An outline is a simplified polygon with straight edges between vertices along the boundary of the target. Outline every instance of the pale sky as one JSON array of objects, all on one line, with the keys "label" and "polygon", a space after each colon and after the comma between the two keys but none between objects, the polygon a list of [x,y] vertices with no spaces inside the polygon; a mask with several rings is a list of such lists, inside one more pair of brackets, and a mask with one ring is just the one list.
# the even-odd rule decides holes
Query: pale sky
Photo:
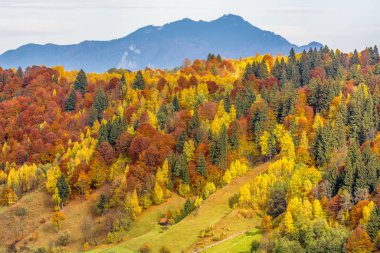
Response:
[{"label": "pale sky", "polygon": [[327,45],[331,48],[338,48],[348,52],[356,48],[362,50],[367,46],[380,45],[380,0],[235,0],[156,0],[152,1],[142,0],[109,0],[105,1],[95,0],[0,0],[0,53],[28,43],[34,43],[43,44],[47,43],[66,44],[77,43],[84,40],[108,40],[123,37],[141,27],[148,25],[162,25],[166,23],[187,17],[196,20],[212,20],[229,13],[239,15],[252,24],[262,29],[269,30],[281,35],[291,42],[300,45],[306,44],[311,41],[317,41]]}]

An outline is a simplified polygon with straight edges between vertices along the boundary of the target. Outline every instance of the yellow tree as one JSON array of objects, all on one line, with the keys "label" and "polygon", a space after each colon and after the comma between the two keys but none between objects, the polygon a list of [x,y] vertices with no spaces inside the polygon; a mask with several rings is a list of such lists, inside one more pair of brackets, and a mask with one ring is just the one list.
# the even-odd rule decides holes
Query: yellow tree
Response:
[{"label": "yellow tree", "polygon": [[57,166],[53,166],[53,167],[47,170],[46,173],[46,188],[49,193],[53,193],[55,190],[58,178],[61,176],[61,172],[59,167]]},{"label": "yellow tree", "polygon": [[317,199],[316,198],[313,202],[312,207],[313,205],[313,215],[314,219],[320,218],[324,218],[324,214],[320,201]]},{"label": "yellow tree", "polygon": [[192,160],[193,158],[195,149],[194,142],[192,139],[189,140],[184,143],[183,153],[184,152],[186,159],[188,162]]},{"label": "yellow tree", "polygon": [[272,220],[271,216],[267,215],[264,215],[261,223],[261,229],[265,231],[270,231],[273,227]]},{"label": "yellow tree", "polygon": [[240,188],[239,195],[239,205],[243,207],[247,207],[250,206],[251,199],[250,184],[248,183],[244,185]]},{"label": "yellow tree", "polygon": [[271,147],[269,142],[270,140],[270,133],[268,131],[264,131],[261,137],[260,138],[260,146],[262,155],[266,156],[270,156],[271,159]]},{"label": "yellow tree", "polygon": [[57,212],[60,208],[58,207],[60,207],[61,199],[59,195],[59,191],[57,187],[56,186],[54,193],[52,197],[52,199],[55,205],[55,208],[54,208]]},{"label": "yellow tree", "polygon": [[223,176],[223,180],[226,184],[230,184],[233,178],[232,177],[229,171],[230,170],[226,170]]},{"label": "yellow tree", "polygon": [[206,198],[210,195],[216,191],[216,188],[213,182],[207,182],[204,188],[203,194],[204,198]]},{"label": "yellow tree", "polygon": [[80,194],[83,198],[84,195],[86,199],[89,195],[90,191],[90,179],[85,171],[81,171],[79,174],[79,176],[77,182],[76,181],[75,185],[79,190]]},{"label": "yellow tree", "polygon": [[134,191],[130,194],[127,197],[127,199],[125,204],[125,208],[127,212],[131,215],[132,220],[135,220],[138,215],[142,212],[142,208],[139,204],[139,201],[136,189],[134,189]]},{"label": "yellow tree", "polygon": [[295,229],[295,228],[292,215],[288,210],[285,214],[283,221],[284,229],[285,233],[292,235],[294,233]]},{"label": "yellow tree", "polygon": [[203,200],[202,196],[197,196],[196,200],[195,198],[194,206],[197,207],[198,207],[202,204]]},{"label": "yellow tree", "polygon": [[296,159],[295,158],[295,150],[293,140],[289,132],[286,132],[282,137],[280,140],[281,146],[281,154],[286,157],[292,160]]},{"label": "yellow tree", "polygon": [[63,212],[61,211],[56,211],[51,218],[51,222],[56,226],[58,231],[60,231],[62,227],[62,223],[65,219],[65,216]]},{"label": "yellow tree", "polygon": [[166,158],[162,166],[162,168],[158,168],[156,175],[156,181],[158,182],[163,186],[167,186],[167,185],[169,181],[169,168],[168,161]]},{"label": "yellow tree", "polygon": [[158,205],[159,203],[160,205],[163,201],[163,190],[157,181],[156,181],[153,191],[153,202]]}]

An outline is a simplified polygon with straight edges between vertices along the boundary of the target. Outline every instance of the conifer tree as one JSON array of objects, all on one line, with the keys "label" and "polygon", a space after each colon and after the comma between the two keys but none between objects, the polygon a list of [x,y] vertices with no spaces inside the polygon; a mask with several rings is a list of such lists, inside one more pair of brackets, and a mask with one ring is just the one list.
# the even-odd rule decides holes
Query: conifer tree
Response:
[{"label": "conifer tree", "polygon": [[126,86],[126,79],[124,74],[122,74],[122,76],[120,80],[120,81],[122,85],[122,86]]},{"label": "conifer tree", "polygon": [[141,71],[138,71],[136,75],[133,83],[132,86],[133,89],[137,89],[141,90],[145,89],[145,81]]},{"label": "conifer tree", "polygon": [[96,92],[93,104],[95,108],[98,112],[100,115],[108,106],[108,100],[106,95],[103,89],[101,88],[99,88]]},{"label": "conifer tree", "polygon": [[99,88],[96,92],[93,104],[92,105],[89,120],[89,124],[92,126],[95,121],[97,120],[101,121],[102,117],[102,114],[104,111],[108,106],[108,101],[107,97],[102,88]]},{"label": "conifer tree", "polygon": [[98,135],[98,141],[97,145],[99,145],[103,142],[108,142],[108,137],[109,133],[108,124],[102,124],[99,130]]},{"label": "conifer tree", "polygon": [[291,48],[290,52],[289,53],[288,59],[289,63],[296,64],[297,60],[296,61],[296,56],[294,48]]},{"label": "conifer tree", "polygon": [[66,202],[69,198],[70,192],[70,187],[66,179],[63,174],[58,178],[56,187],[57,187],[60,199],[61,199],[62,203]]},{"label": "conifer tree", "polygon": [[353,191],[361,188],[365,186],[365,182],[359,181],[355,182],[355,178],[358,172],[358,171],[362,169],[362,160],[360,152],[358,143],[356,139],[351,139],[349,148],[346,160],[345,168],[343,176],[343,185],[346,190],[353,195]]},{"label": "conifer tree", "polygon": [[227,162],[228,144],[228,137],[227,130],[225,125],[223,125],[221,129],[221,130],[218,143],[219,155],[218,160],[218,164],[220,168],[226,168],[227,166]]},{"label": "conifer tree", "polygon": [[94,109],[96,108],[92,106],[91,109],[89,117],[89,125],[91,126],[96,122],[94,121],[98,120],[98,113],[96,109]]},{"label": "conifer tree", "polygon": [[203,155],[204,154],[200,154],[197,162],[196,169],[199,175],[204,176],[202,177],[206,177],[207,175],[207,164],[205,159]]},{"label": "conifer tree", "polygon": [[184,205],[184,210],[183,208],[185,216],[189,215],[193,210],[194,208],[193,203],[189,200],[191,199],[187,199]]},{"label": "conifer tree", "polygon": [[305,50],[303,53],[300,60],[300,65],[301,81],[301,85],[305,85],[309,82],[310,78],[310,63],[308,55]]},{"label": "conifer tree", "polygon": [[190,121],[189,128],[189,132],[192,134],[190,135],[194,135],[195,131],[200,127],[200,122],[198,112],[198,110],[195,110],[192,120]]},{"label": "conifer tree", "polygon": [[239,118],[247,113],[248,110],[256,99],[256,98],[253,86],[251,82],[249,82],[246,87],[244,92],[244,90],[240,88],[237,93],[235,100],[236,111],[237,113],[237,118]]},{"label": "conifer tree", "polygon": [[189,184],[190,182],[190,177],[189,173],[188,168],[186,157],[184,154],[182,154],[177,157],[175,165],[175,172],[174,174],[180,177],[185,184]]},{"label": "conifer tree", "polygon": [[75,90],[72,90],[69,96],[66,100],[65,102],[66,110],[67,111],[74,111],[76,106],[76,94]]},{"label": "conifer tree", "polygon": [[347,159],[345,165],[343,177],[343,188],[347,190],[351,195],[353,190],[354,178],[355,174],[354,167],[351,161],[351,159]]},{"label": "conifer tree", "polygon": [[178,97],[175,95],[172,102],[174,110],[175,112],[176,110],[176,112],[180,110],[180,107]]},{"label": "conifer tree", "polygon": [[184,152],[183,151],[184,144],[188,139],[188,137],[185,130],[183,130],[179,136],[177,140],[176,147],[176,151],[180,153]]},{"label": "conifer tree", "polygon": [[215,58],[215,55],[211,53],[209,53],[207,57],[207,62],[214,60],[212,59]]},{"label": "conifer tree", "polygon": [[103,194],[101,194],[97,205],[97,213],[101,215],[103,215],[105,211],[106,205],[106,196]]},{"label": "conifer tree", "polygon": [[379,60],[379,53],[377,45],[375,45],[371,53],[371,57],[370,61],[372,64],[373,65],[377,64]]},{"label": "conifer tree", "polygon": [[367,229],[369,235],[373,241],[376,237],[380,228],[380,211],[377,205],[375,205],[375,206],[372,210],[370,215],[370,219],[368,220]]},{"label": "conifer tree", "polygon": [[239,148],[239,127],[236,121],[235,121],[232,126],[232,128],[231,135],[229,139],[232,150],[238,150]]},{"label": "conifer tree", "polygon": [[87,84],[87,80],[86,73],[85,73],[82,68],[77,75],[74,85],[74,90],[78,90],[79,91],[84,95]]},{"label": "conifer tree", "polygon": [[219,63],[223,62],[222,61],[222,58],[220,54],[218,54],[216,58]]},{"label": "conifer tree", "polygon": [[210,148],[210,160],[212,164],[217,164],[220,155],[218,141],[218,136],[216,135],[212,135],[211,143]]},{"label": "conifer tree", "polygon": [[268,68],[266,63],[263,59],[261,62],[257,64],[255,74],[256,77],[260,79],[267,79],[269,74]]},{"label": "conifer tree", "polygon": [[24,74],[22,69],[23,68],[19,67],[16,72],[16,74],[19,78],[23,78],[23,74]]},{"label": "conifer tree", "polygon": [[332,154],[333,148],[331,141],[333,140],[332,133],[331,125],[329,123],[324,127],[320,127],[318,128],[315,142],[314,147],[314,153],[315,161],[317,166],[321,166],[325,164],[330,158]]},{"label": "conifer tree", "polygon": [[357,50],[355,49],[353,54],[351,58],[350,59],[350,66],[355,65],[356,65],[360,64],[359,55]]},{"label": "conifer tree", "polygon": [[377,182],[378,182],[377,172],[378,172],[380,168],[380,164],[379,160],[377,156],[372,150],[369,143],[366,143],[365,147],[362,153],[363,164],[363,168],[362,171],[364,172],[358,172],[358,176],[361,180],[366,182],[366,186],[365,188],[369,189],[370,192],[373,192],[375,190]]},{"label": "conifer tree", "polygon": [[346,125],[347,113],[347,108],[344,102],[345,101],[341,101],[341,104],[336,116],[335,121],[333,127],[333,132],[332,136],[334,144],[334,148],[339,148],[346,145],[347,129]]}]

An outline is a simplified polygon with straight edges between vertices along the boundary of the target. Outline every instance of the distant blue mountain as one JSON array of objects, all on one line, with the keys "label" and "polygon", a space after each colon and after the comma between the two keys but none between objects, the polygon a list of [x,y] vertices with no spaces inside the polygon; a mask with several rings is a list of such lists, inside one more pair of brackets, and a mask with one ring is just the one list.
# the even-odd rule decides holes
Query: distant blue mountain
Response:
[{"label": "distant blue mountain", "polygon": [[0,55],[0,66],[7,68],[20,66],[24,68],[33,65],[44,65],[48,66],[61,65],[68,69],[78,69],[82,68],[86,71],[102,72],[114,67],[134,70],[148,67],[157,68],[173,68],[181,65],[185,58],[193,59],[206,57],[209,52],[219,54],[226,58],[235,58],[251,56],[257,53],[287,54],[292,47],[297,51],[312,48],[320,48],[322,44],[315,42],[299,47],[289,42],[284,38],[272,32],[262,30],[250,24],[239,16],[233,15],[225,15],[218,19],[208,22],[185,19],[159,26],[147,26],[139,29],[123,38],[109,41],[86,41],[72,45],[62,45],[48,44],[44,45],[28,44]]}]

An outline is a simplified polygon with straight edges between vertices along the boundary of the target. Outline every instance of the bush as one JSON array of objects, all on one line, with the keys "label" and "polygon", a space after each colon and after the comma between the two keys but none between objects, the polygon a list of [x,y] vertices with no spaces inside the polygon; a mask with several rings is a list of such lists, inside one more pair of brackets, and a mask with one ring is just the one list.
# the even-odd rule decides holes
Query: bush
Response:
[{"label": "bush", "polygon": [[19,209],[18,207],[15,213],[17,217],[18,216],[22,217],[26,215],[27,214],[27,210],[25,208],[21,207]]},{"label": "bush", "polygon": [[281,238],[281,239],[275,242],[275,246],[273,252],[278,253],[282,253],[291,252],[293,253],[304,252],[304,250],[298,241],[293,241],[289,240],[286,238]]},{"label": "bush", "polygon": [[175,221],[172,217],[171,220],[170,218],[168,222],[169,224],[170,225],[175,225],[176,222]]},{"label": "bush", "polygon": [[105,195],[103,194],[101,194],[97,205],[97,212],[99,215],[103,215],[105,212],[107,203],[107,199]]},{"label": "bush", "polygon": [[39,237],[39,233],[36,231],[34,232],[33,232],[29,238],[30,241],[37,241]]},{"label": "bush", "polygon": [[201,238],[213,236],[214,234],[213,227],[209,226],[211,227],[207,227],[209,228],[203,230],[200,232],[200,236]]},{"label": "bush", "polygon": [[83,250],[85,251],[89,250],[89,243],[87,242],[86,241],[83,245]]},{"label": "bush", "polygon": [[44,248],[39,248],[35,250],[34,253],[47,253],[48,251]]},{"label": "bush", "polygon": [[152,252],[151,248],[148,244],[144,244],[139,250],[140,253],[148,253]]},{"label": "bush", "polygon": [[161,253],[171,253],[170,249],[165,246],[162,246],[159,251]]},{"label": "bush", "polygon": [[66,232],[60,235],[59,236],[56,242],[57,245],[60,246],[67,246],[69,243],[69,238],[70,240],[68,233]]},{"label": "bush", "polygon": [[253,240],[251,244],[251,252],[256,252],[258,251],[260,246],[260,242],[256,240]]},{"label": "bush", "polygon": [[237,205],[239,201],[239,194],[237,193],[235,194],[229,198],[229,206],[230,208],[234,208],[236,204]]}]

